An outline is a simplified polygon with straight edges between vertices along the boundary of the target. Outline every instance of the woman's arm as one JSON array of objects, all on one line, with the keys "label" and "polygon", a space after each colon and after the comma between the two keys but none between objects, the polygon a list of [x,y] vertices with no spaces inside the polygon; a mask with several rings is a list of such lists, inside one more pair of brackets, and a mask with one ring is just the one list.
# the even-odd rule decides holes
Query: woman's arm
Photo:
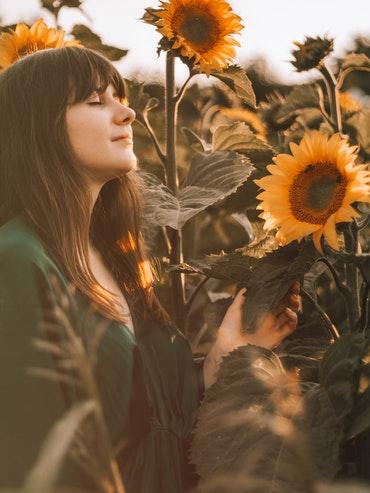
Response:
[{"label": "woman's arm", "polygon": [[[50,429],[67,412],[67,401],[73,402],[74,390],[67,386],[62,389],[59,383],[29,373],[30,368],[39,368],[49,371],[55,371],[55,362],[50,354],[35,347],[32,340],[42,338],[40,325],[49,306],[51,287],[41,258],[36,251],[25,243],[12,248],[0,249],[0,391],[2,399],[0,410],[0,484],[5,487],[18,486],[22,483],[30,469],[37,460],[40,449]],[[75,483],[74,467],[65,475]]]}]

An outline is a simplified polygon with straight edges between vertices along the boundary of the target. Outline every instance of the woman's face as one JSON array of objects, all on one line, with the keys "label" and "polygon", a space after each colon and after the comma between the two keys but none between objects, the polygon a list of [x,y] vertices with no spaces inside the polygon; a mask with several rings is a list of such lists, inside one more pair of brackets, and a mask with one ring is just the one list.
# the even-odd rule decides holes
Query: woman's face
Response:
[{"label": "woman's face", "polygon": [[133,150],[132,129],[131,125],[135,118],[135,112],[120,101],[113,86],[109,85],[103,94],[94,93],[85,101],[77,103],[68,107],[66,113],[67,132],[73,149],[85,174],[94,181],[102,184],[135,168],[137,161]]}]

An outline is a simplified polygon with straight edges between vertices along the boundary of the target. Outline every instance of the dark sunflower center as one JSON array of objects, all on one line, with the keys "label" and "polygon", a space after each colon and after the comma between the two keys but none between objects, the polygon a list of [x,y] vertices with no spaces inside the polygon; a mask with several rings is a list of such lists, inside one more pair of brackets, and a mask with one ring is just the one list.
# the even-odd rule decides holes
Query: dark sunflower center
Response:
[{"label": "dark sunflower center", "polygon": [[212,47],[217,39],[219,31],[217,19],[212,16],[211,15],[200,10],[196,11],[193,9],[184,11],[179,15],[178,24],[178,31],[187,41],[193,45],[200,51],[206,51]]},{"label": "dark sunflower center", "polygon": [[292,211],[294,215],[298,220],[315,224],[325,224],[328,218],[341,207],[346,189],[346,181],[334,164],[326,163],[317,163],[308,165],[301,173],[297,175],[292,184],[289,193],[289,199]]}]

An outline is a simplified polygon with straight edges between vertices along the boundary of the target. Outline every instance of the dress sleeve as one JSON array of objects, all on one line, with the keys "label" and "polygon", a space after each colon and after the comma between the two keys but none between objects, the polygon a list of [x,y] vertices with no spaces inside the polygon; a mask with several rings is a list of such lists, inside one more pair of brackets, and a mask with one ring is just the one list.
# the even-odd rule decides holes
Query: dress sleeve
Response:
[{"label": "dress sleeve", "polygon": [[51,289],[48,276],[41,264],[35,261],[33,253],[27,252],[27,246],[22,251],[0,252],[0,393],[2,400],[0,408],[0,486],[11,487],[20,485],[37,459],[39,450],[51,428],[66,412],[66,395],[62,393],[59,383],[28,373],[29,368],[43,368],[47,370],[55,370],[54,360],[47,352],[37,349],[32,343],[33,338],[40,338],[40,324],[44,319],[44,312],[47,308]]}]

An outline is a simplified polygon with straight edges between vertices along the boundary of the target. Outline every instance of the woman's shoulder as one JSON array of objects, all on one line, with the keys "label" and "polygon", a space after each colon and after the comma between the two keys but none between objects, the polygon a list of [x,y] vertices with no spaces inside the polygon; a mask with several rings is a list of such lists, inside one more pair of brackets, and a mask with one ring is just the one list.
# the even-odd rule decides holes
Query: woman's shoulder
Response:
[{"label": "woman's shoulder", "polygon": [[3,267],[16,267],[23,268],[30,265],[35,265],[44,270],[48,266],[50,266],[51,260],[47,255],[41,241],[36,234],[26,223],[22,216],[15,216],[12,219],[0,226],[0,263]]}]

